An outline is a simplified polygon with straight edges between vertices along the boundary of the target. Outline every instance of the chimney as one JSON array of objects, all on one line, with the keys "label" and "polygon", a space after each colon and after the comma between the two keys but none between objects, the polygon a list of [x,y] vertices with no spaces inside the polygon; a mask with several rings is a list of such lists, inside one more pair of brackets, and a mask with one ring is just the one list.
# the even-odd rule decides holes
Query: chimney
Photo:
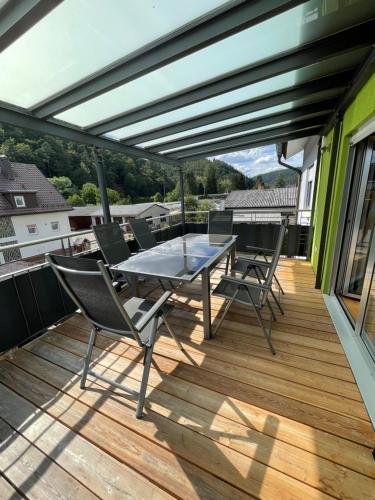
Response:
[{"label": "chimney", "polygon": [[6,155],[0,155],[0,170],[3,176],[9,180],[14,180],[15,176],[11,166],[11,162],[10,161]]}]

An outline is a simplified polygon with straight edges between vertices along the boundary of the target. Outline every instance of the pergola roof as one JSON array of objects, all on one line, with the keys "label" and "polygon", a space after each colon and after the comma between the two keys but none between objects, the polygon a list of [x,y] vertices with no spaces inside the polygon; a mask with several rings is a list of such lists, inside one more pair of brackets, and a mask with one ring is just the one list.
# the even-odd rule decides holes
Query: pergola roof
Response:
[{"label": "pergola roof", "polygon": [[375,2],[367,0],[337,2],[325,0],[190,0],[182,4],[173,0],[0,0],[0,122],[27,128],[157,161],[178,164],[184,161],[323,133],[333,124],[336,115],[348,105],[354,93],[374,69]]}]

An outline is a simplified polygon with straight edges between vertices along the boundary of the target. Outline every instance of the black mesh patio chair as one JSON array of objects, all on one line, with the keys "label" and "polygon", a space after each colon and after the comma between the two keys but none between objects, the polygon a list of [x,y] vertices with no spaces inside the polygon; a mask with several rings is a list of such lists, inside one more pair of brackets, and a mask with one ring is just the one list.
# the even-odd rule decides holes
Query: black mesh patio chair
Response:
[{"label": "black mesh patio chair", "polygon": [[115,265],[128,259],[132,254],[124,238],[123,232],[119,224],[115,222],[112,223],[100,224],[92,226],[98,245],[107,264],[111,265]]},{"label": "black mesh patio chair", "polygon": [[[115,222],[111,223],[101,224],[92,226],[96,239],[105,261],[110,266],[114,266],[128,259],[133,255],[130,250],[124,238],[123,232],[119,224]],[[132,288],[134,293],[138,294],[137,287],[134,280],[132,281],[131,277],[127,277],[121,273],[117,272],[112,278],[121,283],[127,283]],[[165,290],[163,283],[159,280],[157,282],[157,286],[147,292],[145,297],[154,291],[159,285]]]},{"label": "black mesh patio chair", "polygon": [[[210,210],[208,217],[208,234],[211,235],[217,234],[220,235],[232,235],[233,229],[233,210]],[[225,274],[228,274],[230,256],[227,254]]]},{"label": "black mesh patio chair", "polygon": [[[235,264],[232,266],[231,270],[235,273],[240,273],[242,278],[251,277],[256,278],[260,282],[266,281],[273,262],[279,260],[280,255],[285,235],[286,229],[288,225],[288,220],[284,219],[281,224],[275,249],[268,249],[251,246],[247,246],[247,247],[253,255],[253,257],[247,257],[243,256],[237,257]],[[281,313],[284,314],[283,310],[280,303],[280,293],[284,294],[284,292],[279,281],[274,273],[273,278],[277,284],[279,292],[279,298],[277,299],[272,287],[270,292]],[[276,249],[281,249],[279,254]],[[262,260],[257,258],[262,256]]]},{"label": "black mesh patio chair", "polygon": [[[138,402],[136,410],[136,418],[142,418],[143,410],[153,350],[159,329],[163,323],[180,349],[183,349],[166,317],[173,307],[166,303],[172,292],[166,290],[157,301],[146,300],[141,298],[132,297],[123,304],[114,289],[107,268],[102,261],[73,257],[69,257],[47,254],[46,258],[64,289],[80,310],[92,327],[81,380],[81,389],[85,388],[87,376],[90,375],[115,386],[134,396],[138,396]],[[97,334],[101,329],[118,335],[135,339],[139,346],[144,349],[144,366],[141,384],[139,393],[120,384],[90,369],[90,362]]]},{"label": "black mesh patio chair", "polygon": [[[225,298],[227,302],[225,306],[224,311],[215,328],[214,333],[216,333],[220,326],[233,302],[237,302],[248,306],[254,310],[258,322],[264,334],[272,354],[276,354],[271,341],[272,321],[277,320],[267,294],[272,294],[272,284],[275,271],[280,257],[286,226],[286,224],[282,224],[276,247],[273,256],[272,260],[267,267],[267,274],[264,274],[264,280],[257,276],[258,282],[249,281],[244,278],[249,277],[250,271],[245,277],[239,278],[224,275],[216,288],[214,290],[212,294]],[[266,304],[270,312],[269,326],[267,329],[263,321],[262,314]],[[258,267],[259,261],[254,260],[255,264],[248,264]]]},{"label": "black mesh patio chair", "polygon": [[146,219],[137,219],[135,220],[129,223],[129,224],[136,240],[140,250],[148,250],[156,246],[162,242],[157,242],[157,241],[154,235],[151,231],[148,223]]},{"label": "black mesh patio chair", "polygon": [[233,227],[233,210],[210,210],[208,218],[208,234],[232,235]]},{"label": "black mesh patio chair", "polygon": [[[131,229],[139,247],[139,250],[142,251],[151,249],[160,244],[164,242],[162,241],[158,242],[149,227],[149,225],[146,219],[137,219],[129,223]],[[175,289],[177,285],[168,280],[160,281],[161,285],[165,288]]]}]

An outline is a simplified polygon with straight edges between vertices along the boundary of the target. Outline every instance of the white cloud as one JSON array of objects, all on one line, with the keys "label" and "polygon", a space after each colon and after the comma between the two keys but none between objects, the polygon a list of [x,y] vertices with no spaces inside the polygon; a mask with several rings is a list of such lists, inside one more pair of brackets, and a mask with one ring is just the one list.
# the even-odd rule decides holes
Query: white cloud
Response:
[{"label": "white cloud", "polygon": [[[248,176],[252,177],[283,168],[278,164],[275,144],[267,146],[216,156],[214,157],[231,165],[238,170]],[[288,160],[288,163],[294,166],[302,166],[303,153],[301,152]]]}]

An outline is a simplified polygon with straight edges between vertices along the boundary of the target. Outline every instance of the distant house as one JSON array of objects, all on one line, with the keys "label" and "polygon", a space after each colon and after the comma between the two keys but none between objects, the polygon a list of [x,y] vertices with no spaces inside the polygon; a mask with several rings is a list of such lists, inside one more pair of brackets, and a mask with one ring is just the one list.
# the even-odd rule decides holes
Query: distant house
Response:
[{"label": "distant house", "polygon": [[[154,226],[159,226],[164,223],[168,223],[170,209],[161,204],[149,202],[151,203],[142,203],[130,205],[111,205],[110,208],[111,217],[112,221],[122,224],[123,223],[130,222],[135,219],[143,218],[150,219],[156,217],[160,217],[159,221],[155,221]],[[103,210],[101,206],[89,206],[87,207],[78,207],[73,209],[69,216],[70,225],[72,230],[78,230],[89,229],[92,225],[101,224],[104,222]]]},{"label": "distant house", "polygon": [[[7,245],[36,240],[70,232],[68,213],[72,210],[63,197],[34,164],[11,163],[6,156],[0,156],[0,247]],[[7,263],[18,259],[31,257],[61,248],[61,243],[57,241],[28,247],[0,252],[0,264]]]},{"label": "distant house", "polygon": [[225,209],[230,209],[234,210],[234,220],[237,222],[279,222],[283,216],[293,214],[296,208],[297,200],[297,188],[295,186],[282,188],[232,191],[227,197],[225,201]]}]

